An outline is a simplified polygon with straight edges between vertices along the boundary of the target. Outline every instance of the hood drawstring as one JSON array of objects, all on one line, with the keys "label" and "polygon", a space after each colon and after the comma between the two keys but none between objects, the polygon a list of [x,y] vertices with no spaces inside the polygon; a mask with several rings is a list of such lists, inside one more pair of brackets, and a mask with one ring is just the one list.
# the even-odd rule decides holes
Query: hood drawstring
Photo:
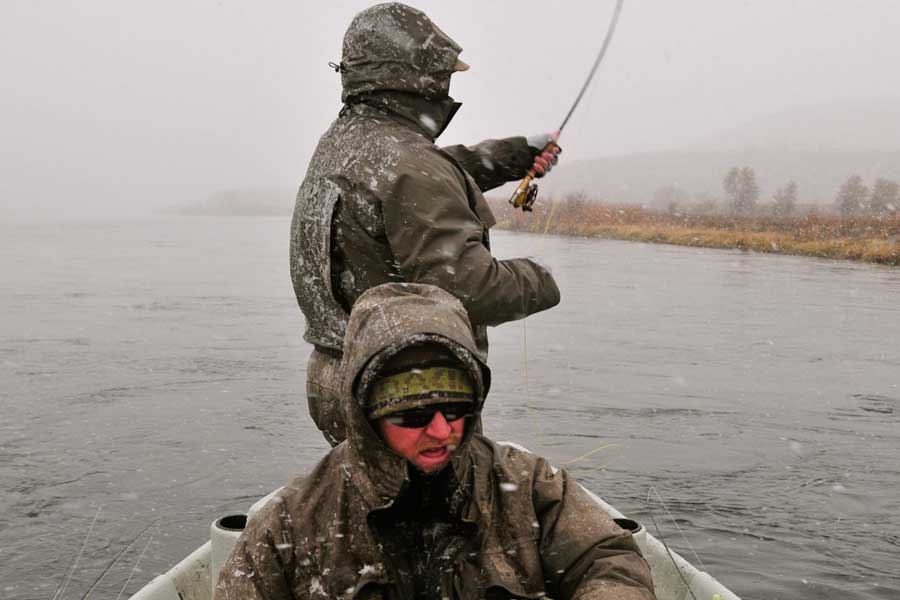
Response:
[{"label": "hood drawstring", "polygon": [[[346,72],[346,68],[342,62],[337,63],[333,62],[328,62],[328,66],[333,69],[335,73],[342,74]],[[339,117],[343,117],[350,108],[350,103],[346,102],[342,107],[338,115]]]}]

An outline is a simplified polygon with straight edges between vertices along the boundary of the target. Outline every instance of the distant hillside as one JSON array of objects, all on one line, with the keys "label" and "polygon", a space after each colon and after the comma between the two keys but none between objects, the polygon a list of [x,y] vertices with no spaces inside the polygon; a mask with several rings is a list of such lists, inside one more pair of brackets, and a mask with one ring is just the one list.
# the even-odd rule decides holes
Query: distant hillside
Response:
[{"label": "distant hillside", "polygon": [[888,101],[876,101],[861,103],[837,103],[809,106],[791,109],[760,118],[692,145],[691,149],[700,151],[762,149],[782,151],[810,152],[829,151],[862,152],[877,151],[890,152],[900,150],[900,98]]},{"label": "distant hillside", "polygon": [[615,202],[652,203],[657,189],[675,185],[694,198],[719,198],[722,194],[722,179],[732,166],[750,166],[755,170],[761,190],[761,202],[770,200],[775,190],[790,180],[798,182],[800,202],[824,204],[832,202],[840,185],[851,175],[860,174],[869,186],[878,176],[900,181],[900,100],[864,103],[823,105],[793,109],[768,116],[693,144],[681,150],[602,158],[594,160],[568,163],[564,160],[543,185],[547,193],[562,194],[575,191],[585,191],[591,196]]},{"label": "distant hillside", "polygon": [[[539,183],[545,195],[584,191],[591,197],[612,202],[652,204],[657,190],[675,185],[694,199],[713,199],[722,197],[722,179],[732,166],[750,166],[755,170],[763,202],[770,201],[775,190],[791,180],[798,182],[800,203],[831,204],[840,185],[852,174],[861,175],[869,187],[878,176],[900,181],[900,102],[894,101],[826,105],[798,108],[774,114],[693,144],[680,150],[608,157],[585,161],[573,161],[567,154],[551,175]],[[179,211],[185,214],[212,215],[283,215],[292,213],[295,190],[251,190],[222,191],[202,203]]]},{"label": "distant hillside", "polygon": [[203,202],[176,209],[177,214],[197,216],[279,216],[290,215],[293,209],[296,191],[279,189],[241,189],[217,192]]},{"label": "distant hillside", "polygon": [[798,183],[800,202],[826,204],[832,202],[840,185],[852,174],[860,174],[869,185],[878,176],[900,181],[900,151],[804,151],[765,149],[714,151],[673,151],[604,158],[588,161],[564,162],[540,184],[545,193],[556,194],[585,191],[589,196],[615,202],[652,203],[656,191],[667,186],[677,186],[695,197],[719,197],[723,195],[722,180],[732,166],[750,166],[755,170],[761,190],[761,201],[768,201],[776,189],[792,179]]}]

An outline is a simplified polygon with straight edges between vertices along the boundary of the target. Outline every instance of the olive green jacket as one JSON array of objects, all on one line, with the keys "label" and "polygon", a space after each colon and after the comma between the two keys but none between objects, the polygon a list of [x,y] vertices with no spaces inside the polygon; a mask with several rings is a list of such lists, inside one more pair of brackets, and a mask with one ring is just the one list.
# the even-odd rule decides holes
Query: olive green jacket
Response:
[{"label": "olive green jacket", "polygon": [[349,309],[365,290],[383,283],[402,281],[435,284],[459,297],[477,328],[480,344],[486,349],[485,327],[519,319],[558,304],[560,292],[549,272],[529,259],[497,260],[491,255],[488,232],[495,222],[482,192],[525,175],[535,156],[523,137],[487,141],[471,148],[460,146],[441,148],[434,143],[459,107],[448,95],[450,75],[460,48],[418,11],[398,4],[382,4],[362,12],[353,22],[345,37],[342,67],[344,109],[318,144],[297,197],[292,223],[291,272],[296,298],[306,318],[305,340],[319,346],[341,350]]},{"label": "olive green jacket", "polygon": [[[361,403],[381,365],[406,346],[423,342],[441,343],[463,361],[476,385],[476,412],[480,412],[491,376],[478,352],[464,308],[453,296],[434,286],[395,284],[372,288],[358,300],[350,319],[343,359],[342,406],[348,426],[348,439],[329,452],[307,476],[293,480],[247,525],[220,577],[215,600],[274,600],[344,598],[395,600],[412,598],[416,582],[398,568],[396,557],[387,552],[390,530],[372,527],[379,512],[388,509],[409,485],[407,461],[386,447],[365,417]],[[450,504],[452,515],[463,533],[439,578],[435,599],[538,598],[612,600],[653,600],[650,572],[631,536],[611,519],[565,471],[552,468],[544,459],[518,449],[498,445],[468,428],[448,467],[456,484]]]}]

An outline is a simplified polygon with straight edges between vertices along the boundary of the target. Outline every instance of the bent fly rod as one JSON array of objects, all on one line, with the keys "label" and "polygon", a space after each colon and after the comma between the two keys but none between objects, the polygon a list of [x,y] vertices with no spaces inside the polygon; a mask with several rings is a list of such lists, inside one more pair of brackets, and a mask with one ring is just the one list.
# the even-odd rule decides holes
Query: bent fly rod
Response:
[{"label": "bent fly rod", "polygon": [[[601,48],[585,81],[574,102],[559,127],[554,133],[551,140],[541,152],[552,151],[562,132],[582,99],[606,53],[616,27],[624,0],[617,0],[616,7]],[[532,207],[537,197],[538,187],[533,181],[537,174],[532,167],[509,199],[514,208],[521,208],[524,212],[532,211]]]}]

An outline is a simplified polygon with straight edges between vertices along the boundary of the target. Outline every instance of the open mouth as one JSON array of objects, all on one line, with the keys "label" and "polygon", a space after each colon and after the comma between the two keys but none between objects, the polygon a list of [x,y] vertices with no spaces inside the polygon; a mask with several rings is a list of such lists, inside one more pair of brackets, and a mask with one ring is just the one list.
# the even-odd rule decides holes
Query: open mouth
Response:
[{"label": "open mouth", "polygon": [[423,450],[420,454],[425,457],[434,459],[436,458],[440,458],[450,453],[447,446],[439,446],[441,447],[432,448],[427,450]]},{"label": "open mouth", "polygon": [[444,460],[449,457],[452,451],[456,449],[456,444],[448,444],[420,451],[420,457],[430,462],[435,462]]}]

